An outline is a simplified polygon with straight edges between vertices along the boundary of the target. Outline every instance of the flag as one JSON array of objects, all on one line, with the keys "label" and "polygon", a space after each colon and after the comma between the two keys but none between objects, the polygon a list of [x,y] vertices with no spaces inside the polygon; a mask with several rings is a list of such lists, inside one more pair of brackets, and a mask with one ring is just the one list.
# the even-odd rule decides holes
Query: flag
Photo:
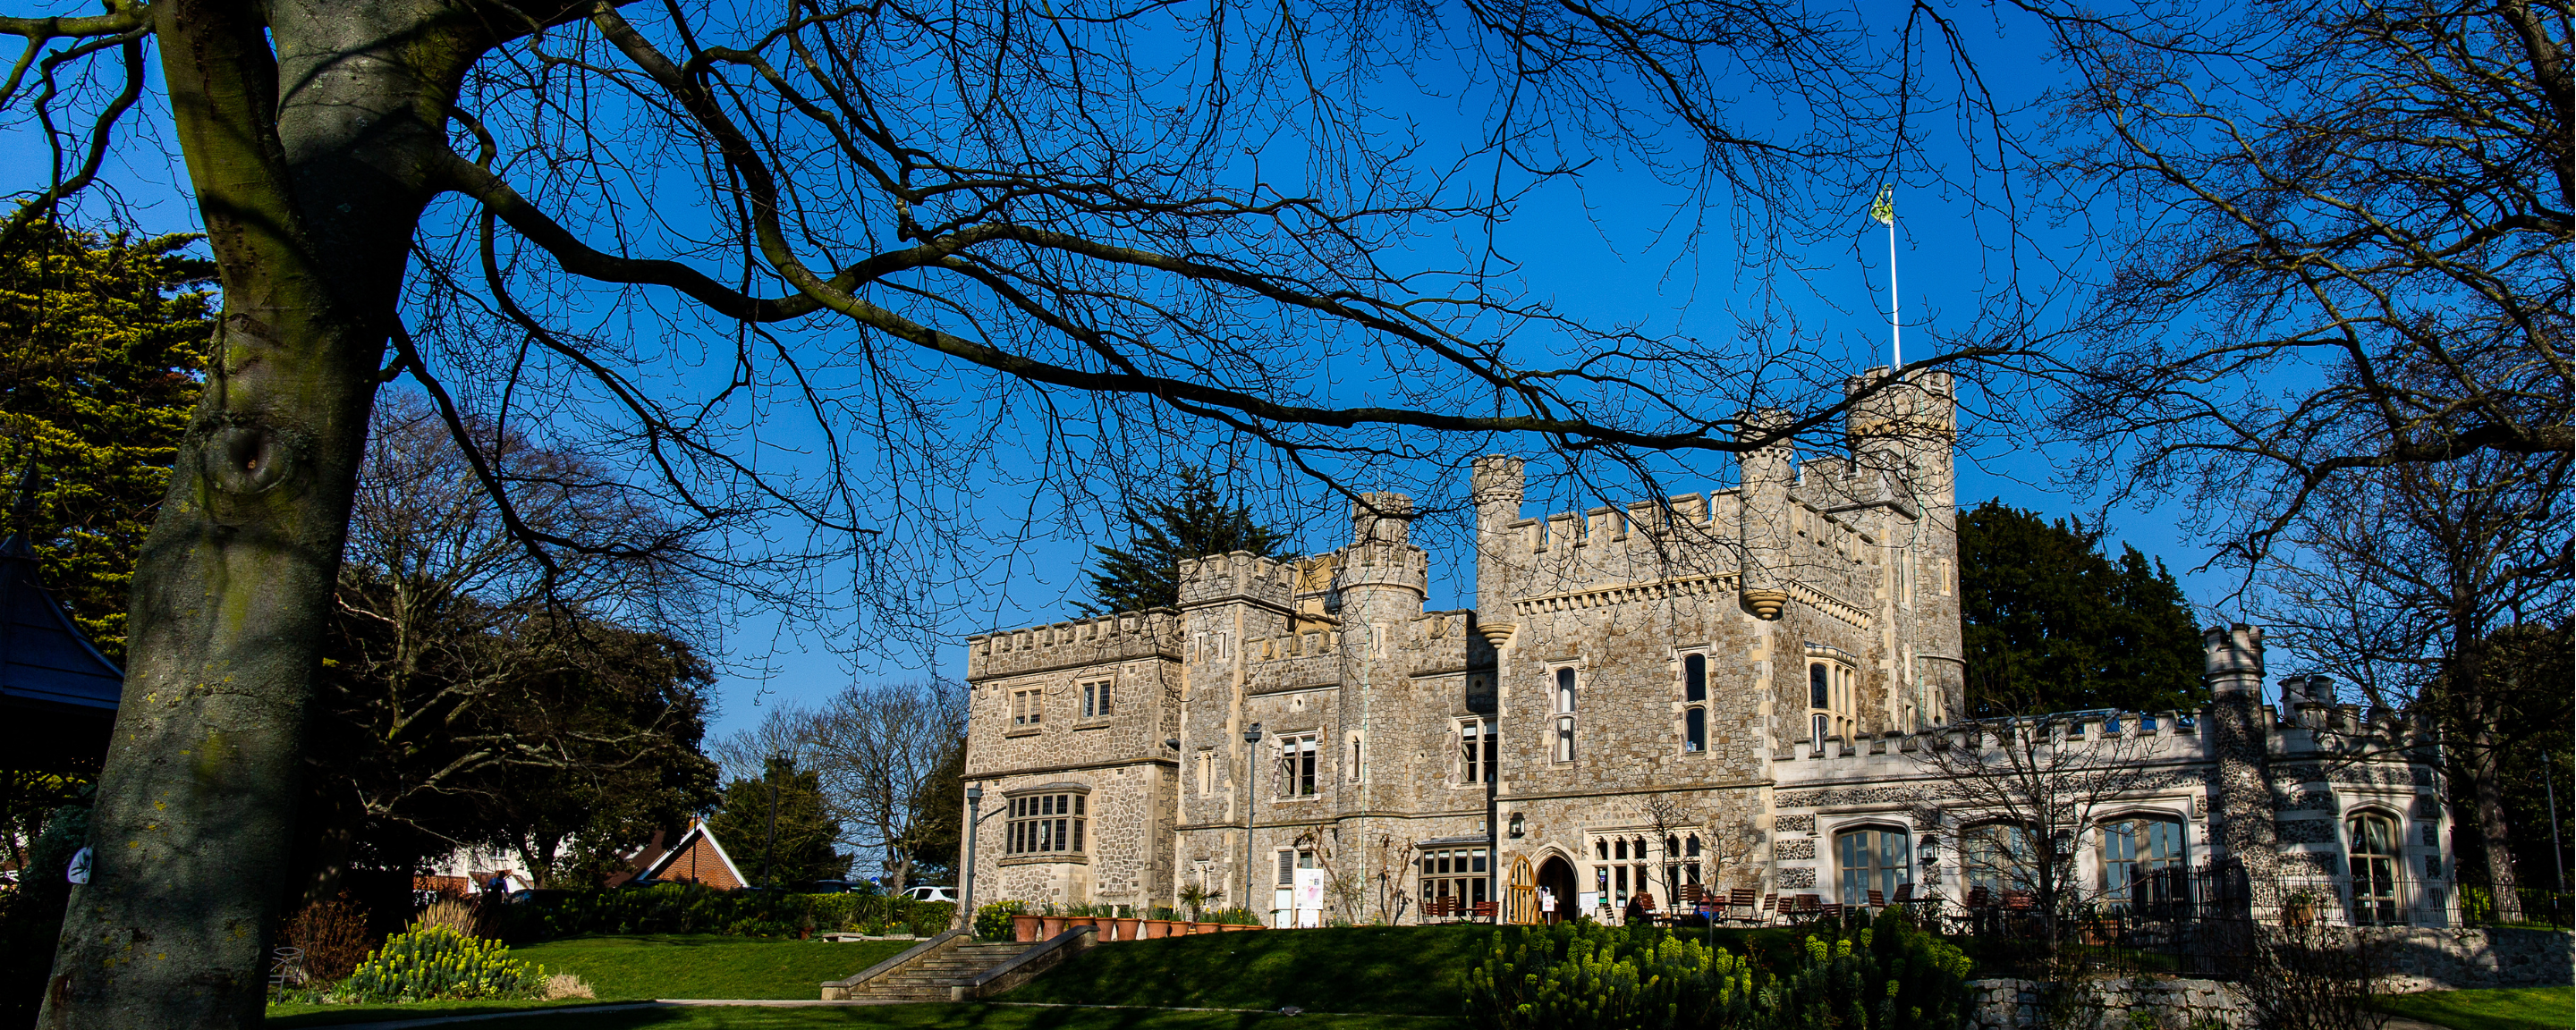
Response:
[{"label": "flag", "polygon": [[1873,219],[1892,227],[1894,218],[1892,195],[1892,184],[1884,184],[1869,210],[1869,214]]}]

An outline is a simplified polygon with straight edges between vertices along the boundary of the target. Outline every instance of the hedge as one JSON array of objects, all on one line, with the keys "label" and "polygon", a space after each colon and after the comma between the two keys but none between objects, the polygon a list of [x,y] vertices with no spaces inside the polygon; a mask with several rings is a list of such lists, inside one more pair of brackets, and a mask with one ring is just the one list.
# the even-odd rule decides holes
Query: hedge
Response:
[{"label": "hedge", "polygon": [[647,888],[544,893],[504,906],[501,923],[503,939],[517,944],[580,935],[621,934],[712,934],[761,937],[799,937],[834,931],[872,933],[910,932],[923,937],[945,931],[954,923],[955,903],[858,894],[789,894],[761,891],[723,892],[697,885],[661,885]]}]

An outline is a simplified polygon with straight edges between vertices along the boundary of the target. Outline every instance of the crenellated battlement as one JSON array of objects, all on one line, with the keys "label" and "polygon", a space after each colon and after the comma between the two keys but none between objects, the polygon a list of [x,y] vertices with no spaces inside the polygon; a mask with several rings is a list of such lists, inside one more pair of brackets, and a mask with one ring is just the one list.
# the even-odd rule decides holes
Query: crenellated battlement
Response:
[{"label": "crenellated battlement", "polygon": [[1427,593],[1429,565],[1427,552],[1409,544],[1372,543],[1355,545],[1336,554],[1333,586],[1337,591],[1376,586],[1391,586],[1410,590],[1418,594]]},{"label": "crenellated battlement", "polygon": [[1229,554],[1182,560],[1178,567],[1180,607],[1187,608],[1242,598],[1285,608],[1296,591],[1297,572],[1294,560],[1284,561],[1261,557],[1246,551],[1236,551]]},{"label": "crenellated battlement", "polygon": [[1916,733],[1890,733],[1851,740],[1835,737],[1825,738],[1820,749],[1814,741],[1796,741],[1773,756],[1775,762],[1832,762],[1875,755],[1912,754],[1932,750],[1971,747],[2007,726],[2038,725],[2054,748],[2097,746],[2113,740],[2154,741],[2145,754],[2123,753],[2122,759],[2199,756],[2205,719],[2204,711],[2135,712],[2096,710],[2011,719],[1957,723]]},{"label": "crenellated battlement", "polygon": [[968,681],[1070,667],[1152,657],[1179,658],[1180,639],[1178,614],[1170,609],[1150,609],[968,636]]},{"label": "crenellated battlement", "polygon": [[1601,547],[1628,541],[1632,535],[1675,533],[1712,538],[1731,526],[1739,492],[1731,489],[1704,494],[1692,493],[1669,496],[1661,502],[1650,500],[1629,502],[1623,505],[1553,513],[1541,518],[1516,520],[1511,527],[1521,532],[1529,552],[1542,553],[1558,550]]}]

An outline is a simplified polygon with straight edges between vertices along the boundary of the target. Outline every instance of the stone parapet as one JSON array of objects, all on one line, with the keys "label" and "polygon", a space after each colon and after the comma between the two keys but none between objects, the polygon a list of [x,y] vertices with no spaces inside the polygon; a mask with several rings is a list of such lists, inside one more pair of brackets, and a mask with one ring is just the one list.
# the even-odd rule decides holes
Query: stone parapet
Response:
[{"label": "stone parapet", "polygon": [[967,637],[969,682],[1010,675],[1154,657],[1179,660],[1180,636],[1176,614],[1168,609],[1151,609]]},{"label": "stone parapet", "polygon": [[1178,569],[1180,607],[1184,609],[1236,600],[1247,600],[1287,609],[1297,588],[1296,564],[1260,557],[1242,550],[1228,554],[1181,560]]}]

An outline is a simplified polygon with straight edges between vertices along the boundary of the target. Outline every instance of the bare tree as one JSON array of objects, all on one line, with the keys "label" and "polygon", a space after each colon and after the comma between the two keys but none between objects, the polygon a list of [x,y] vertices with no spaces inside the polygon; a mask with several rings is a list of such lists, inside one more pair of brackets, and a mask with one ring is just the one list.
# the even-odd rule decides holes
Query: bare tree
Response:
[{"label": "bare tree", "polygon": [[2136,736],[2134,724],[2120,732],[2075,736],[2082,724],[2043,717],[2021,717],[1960,723],[1917,754],[1920,770],[1937,780],[1943,820],[1955,824],[1953,852],[1964,876],[1992,875],[2004,891],[2026,893],[2053,941],[2055,923],[2083,897],[2074,877],[2076,849],[2105,809],[2155,784],[2160,771],[2146,762],[2153,738]]},{"label": "bare tree", "polygon": [[2393,466],[2336,482],[2289,528],[2287,554],[2264,568],[2263,616],[2288,646],[2378,710],[2442,721],[2448,770],[2473,800],[2481,863],[2487,868],[2503,918],[2519,917],[2502,764],[2535,730],[2504,717],[2516,694],[2535,688],[2564,694],[2565,685],[2515,684],[2520,664],[2494,654],[2498,635],[2529,622],[2562,618],[2571,603],[2571,571],[2576,571],[2576,537],[2570,537],[2566,468],[2493,453],[2438,464]]},{"label": "bare tree", "polygon": [[2562,3],[2445,4],[2431,0],[2340,0],[2316,5],[2083,5],[2027,0],[2019,5],[2045,18],[2075,84],[2057,96],[2067,147],[2055,168],[2073,211],[2115,218],[2092,234],[2111,248],[2112,267],[2068,332],[2082,347],[2039,371],[2067,387],[2049,411],[2054,424],[2093,451],[2125,458],[2085,467],[2123,497],[2185,496],[2226,544],[2226,556],[2247,570],[2338,480],[2487,454],[2517,456],[2562,475],[2576,449],[2569,422],[2576,372],[2568,350],[2572,283],[2565,260],[2576,203],[2568,7]]},{"label": "bare tree", "polygon": [[819,775],[823,799],[854,848],[880,856],[888,892],[903,890],[911,881],[915,854],[925,840],[943,831],[937,818],[962,802],[932,794],[941,784],[941,770],[965,747],[966,711],[962,690],[955,684],[926,681],[847,688],[815,708],[774,708],[757,728],[738,732],[718,746],[718,756],[731,769],[757,769],[772,755],[787,755]]},{"label": "bare tree", "polygon": [[[104,856],[62,937],[48,1026],[206,1026],[254,1020],[307,710],[375,391],[406,375],[430,396],[515,536],[541,566],[588,546],[528,524],[468,417],[605,441],[688,518],[731,526],[740,549],[707,548],[796,608],[829,569],[883,637],[926,634],[949,581],[924,574],[957,550],[961,493],[981,455],[1030,440],[1054,472],[1077,441],[1125,463],[1214,440],[1268,449],[1282,468],[1344,478],[1425,455],[1456,463],[1499,433],[1639,472],[1651,447],[1729,452],[1837,429],[1845,408],[1840,362],[1799,337],[1701,342],[1581,324],[1525,296],[1491,230],[1533,189],[1611,155],[1644,163],[1731,220],[1750,254],[1771,254],[1858,209],[1911,128],[1899,80],[1839,8],[1690,2],[1617,9],[1518,2],[1439,8],[1297,3],[1260,9],[1115,3],[815,6],[380,0],[344,5],[126,0],[62,17],[29,0],[29,15],[0,20],[29,46],[0,87],[0,111],[42,130],[57,173],[0,232],[11,233],[86,189],[147,89],[163,91],[222,281],[221,347],[135,579],[127,698],[95,810]],[[1407,124],[1406,96],[1468,112],[1467,153],[1451,158]],[[1742,437],[1735,409],[1777,396],[1824,399]],[[1435,88],[1402,74],[1438,65]],[[147,936],[154,958],[122,961]]]},{"label": "bare tree", "polygon": [[[592,461],[477,425],[489,470],[517,496],[517,519],[529,528],[590,547],[545,566],[531,559],[435,410],[419,396],[394,392],[374,408],[330,625],[330,666],[317,685],[314,808],[307,816],[317,874],[305,893],[330,898],[361,834],[374,837],[379,860],[406,865],[413,846],[440,851],[505,832],[488,821],[507,807],[520,815],[513,841],[539,878],[553,874],[561,842],[605,811],[637,803],[685,808],[710,772],[695,754],[706,671],[685,644],[697,609],[696,582],[687,570],[690,533]],[[616,786],[559,798],[572,779]],[[581,812],[536,813],[550,796]]]}]

